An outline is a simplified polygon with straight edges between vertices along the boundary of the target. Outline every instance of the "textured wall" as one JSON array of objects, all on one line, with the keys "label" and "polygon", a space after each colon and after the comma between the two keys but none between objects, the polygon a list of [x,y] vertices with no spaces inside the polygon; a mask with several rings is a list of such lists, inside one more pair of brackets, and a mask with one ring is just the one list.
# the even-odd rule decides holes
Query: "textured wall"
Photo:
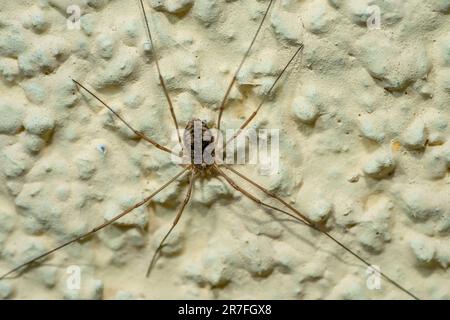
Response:
[{"label": "textured wall", "polygon": [[[254,164],[235,167],[278,194],[420,298],[450,299],[450,246],[448,241],[450,226],[450,128],[450,1],[278,0],[273,7],[250,56],[239,75],[224,114],[223,128],[236,128],[252,112],[301,41],[305,46],[303,55],[295,60],[253,123],[256,128],[280,129],[280,173],[264,177]],[[170,145],[173,125],[155,68],[153,49],[148,45],[138,1],[45,0],[0,2],[0,273],[96,226],[149,194],[179,170],[169,156],[137,137],[85,91],[77,90],[70,77],[89,87],[124,116],[135,127],[162,144]],[[158,243],[168,229],[186,191],[186,180],[179,181],[157,196],[147,207],[142,207],[88,239],[64,248],[17,278],[0,280],[0,298],[172,298],[403,299],[409,296],[383,280],[380,289],[370,290],[366,284],[371,278],[363,264],[321,234],[289,220],[282,214],[263,210],[213,175],[196,180],[193,197],[149,279],[144,277],[148,262]],[[151,1],[146,2],[163,72],[182,128],[193,117],[213,123],[223,94],[262,17],[268,1],[180,0]],[[80,29],[68,29],[66,8],[76,4],[81,11]],[[81,290],[70,287],[76,266],[81,268]],[[274,204],[247,184],[235,178],[245,189]]]}]

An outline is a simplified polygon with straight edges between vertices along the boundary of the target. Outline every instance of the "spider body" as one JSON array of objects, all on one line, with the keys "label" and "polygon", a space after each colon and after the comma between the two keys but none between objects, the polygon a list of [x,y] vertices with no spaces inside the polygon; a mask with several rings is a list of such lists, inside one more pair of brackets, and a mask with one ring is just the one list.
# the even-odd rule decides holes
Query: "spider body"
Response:
[{"label": "spider body", "polygon": [[191,164],[197,171],[204,171],[215,164],[215,141],[214,136],[207,124],[206,121],[198,119],[192,119],[187,124],[183,136],[183,151],[185,160],[187,160],[187,164]]}]

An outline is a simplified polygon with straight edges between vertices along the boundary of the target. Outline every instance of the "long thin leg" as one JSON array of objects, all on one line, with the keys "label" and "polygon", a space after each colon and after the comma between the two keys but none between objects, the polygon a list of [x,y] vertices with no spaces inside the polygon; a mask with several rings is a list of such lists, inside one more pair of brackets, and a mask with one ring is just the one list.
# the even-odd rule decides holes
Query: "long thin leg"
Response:
[{"label": "long thin leg", "polygon": [[274,1],[275,0],[271,0],[268,5],[263,17],[253,38],[236,71],[234,74],[232,79],[230,83],[222,100],[219,111],[217,123],[217,130],[219,130],[220,132],[221,120],[222,116],[227,99],[231,91],[232,87],[236,80],[237,76],[241,69],[244,63],[248,57],[251,50],[266,18],[271,6]]},{"label": "long thin leg", "polygon": [[159,80],[168,103],[171,115],[175,125],[177,132],[179,142],[181,146],[183,146],[181,138],[179,131],[179,127],[177,119],[174,111],[173,104],[169,95],[164,79],[163,79],[159,63],[159,57],[155,46],[153,40],[146,13],[143,2],[144,1],[140,0],[140,3],[144,18],[147,32],[150,43],[155,56],[155,62],[158,74]]},{"label": "long thin leg", "polygon": [[58,246],[36,257],[31,259],[26,262],[21,264],[13,269],[4,274],[0,276],[0,280],[2,280],[9,275],[25,267],[30,265],[39,260],[73,243],[83,239],[110,225],[114,222],[126,215],[135,209],[143,205],[152,199],[156,195],[172,183],[186,172],[186,171],[191,168],[187,167],[154,192],[139,202],[120,213],[110,220],[94,228],[90,231]]},{"label": "long thin leg", "polygon": [[277,77],[270,88],[264,96],[261,102],[250,116],[250,117],[245,120],[238,130],[224,145],[222,149],[225,149],[228,143],[229,143],[233,140],[239,135],[241,134],[242,130],[246,128],[247,126],[253,119],[261,108],[262,106],[267,100],[275,86],[287,69],[297,55],[303,50],[304,46],[305,45],[301,44]]},{"label": "long thin leg", "polygon": [[[318,228],[313,224],[309,222],[305,222],[303,219],[293,215],[283,210],[266,204],[237,185],[234,180],[233,180],[223,172],[223,171],[216,167],[216,171],[223,177],[227,180],[227,181],[232,187],[246,196],[258,204],[264,206],[268,207],[275,210],[286,214],[298,221],[317,231],[321,232],[349,253],[355,257],[369,267],[372,268],[372,264],[371,264],[347,247],[342,243],[327,232]],[[419,298],[409,291],[381,271],[377,271],[382,277],[399,289],[411,297],[416,300],[420,300]],[[265,193],[270,196],[273,194],[250,179],[241,174],[238,174],[236,170],[230,170],[261,190]],[[301,217],[304,216],[297,210],[289,205],[288,207],[297,214]],[[274,198],[281,201],[279,197]],[[281,202],[284,204],[284,201]],[[226,169],[230,169],[229,167]]]},{"label": "long thin leg", "polygon": [[102,104],[111,112],[124,124],[134,133],[141,138],[147,141],[156,147],[161,150],[169,153],[174,154],[173,151],[165,147],[154,141],[142,133],[133,128],[126,120],[115,111],[105,102],[99,97],[90,90],[77,81],[73,79],[72,80],[75,84],[83,89],[91,95],[98,101]]},{"label": "long thin leg", "polygon": [[216,166],[214,166],[215,171],[227,181],[232,187],[246,196],[255,202],[260,205],[268,208],[285,214],[307,226],[311,226],[308,221],[303,220],[303,219],[284,210],[273,206],[262,201],[247,191],[239,187],[234,180],[224,173],[221,169]]},{"label": "long thin leg", "polygon": [[282,199],[282,198],[258,184],[249,178],[248,178],[234,169],[230,166],[224,164],[223,167],[237,175],[251,184],[259,189],[267,195],[277,200],[287,207],[292,211],[302,218],[303,220],[307,221],[309,225],[314,225],[314,223],[307,217],[288,203]]},{"label": "long thin leg", "polygon": [[193,170],[192,169],[191,174],[190,181],[187,193],[183,202],[173,222],[171,227],[159,244],[156,250],[153,255],[147,270],[146,275],[148,277],[156,262],[160,252],[164,245],[165,240],[167,239],[177,224],[180,219],[183,212],[191,197],[193,187],[195,179],[195,171]]}]

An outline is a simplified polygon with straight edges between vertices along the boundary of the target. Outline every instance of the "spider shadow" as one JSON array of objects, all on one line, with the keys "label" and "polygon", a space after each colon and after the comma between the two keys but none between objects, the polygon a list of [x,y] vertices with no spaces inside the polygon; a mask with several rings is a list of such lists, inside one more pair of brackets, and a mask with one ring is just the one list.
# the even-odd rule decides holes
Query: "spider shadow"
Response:
[{"label": "spider shadow", "polygon": [[[298,240],[310,246],[311,248],[325,252],[344,264],[351,266],[360,266],[359,264],[351,263],[345,260],[339,255],[335,252],[327,249],[317,248],[316,243],[295,231],[292,227],[287,224],[294,223],[300,225],[307,229],[310,234],[316,233],[321,234],[321,231],[314,230],[302,223],[296,220],[288,218],[282,218],[276,217],[272,209],[264,208],[263,207],[263,211],[268,215],[275,221],[279,223],[286,231]],[[267,221],[262,221],[258,218],[243,214],[238,212],[238,215],[249,222],[258,224],[265,223]]]}]

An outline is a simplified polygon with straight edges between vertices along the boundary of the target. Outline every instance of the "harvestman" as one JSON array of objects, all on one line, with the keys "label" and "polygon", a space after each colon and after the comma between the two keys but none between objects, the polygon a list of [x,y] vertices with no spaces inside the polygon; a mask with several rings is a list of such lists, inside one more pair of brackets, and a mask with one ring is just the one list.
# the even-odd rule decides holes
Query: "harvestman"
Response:
[{"label": "harvestman", "polygon": [[[200,175],[209,175],[213,173],[223,178],[233,188],[260,206],[280,212],[321,233],[330,239],[367,266],[372,268],[371,264],[357,254],[276,194],[270,191],[228,165],[216,163],[208,164],[204,162],[196,165],[191,155],[190,164],[182,165],[183,169],[176,175],[147,197],[115,216],[110,220],[99,225],[90,231],[60,245],[19,265],[1,276],[0,281],[17,271],[24,272],[33,264],[39,260],[73,243],[89,237],[98,231],[110,225],[135,209],[146,204],[156,195],[182,176],[189,175],[189,183],[186,195],[170,228],[159,244],[151,259],[146,275],[149,276],[166,241],[169,236],[179,221],[191,197],[195,179]],[[142,0],[140,0],[140,5],[144,18],[146,30],[153,52],[159,80],[168,104],[170,113],[178,135],[178,141],[183,148],[191,150],[194,136],[193,129],[196,123],[201,126],[202,132],[210,133],[206,123],[196,119],[190,120],[187,125],[183,138],[181,137],[175,111],[164,80],[159,63],[158,53],[154,44],[145,9]],[[237,68],[228,86],[219,108],[216,126],[218,132],[220,129],[222,115],[226,105],[228,97],[240,71],[249,54],[266,18],[274,0],[270,0],[262,19],[255,33],[249,46]],[[278,82],[293,60],[303,49],[303,44],[301,44],[275,79],[273,83],[251,115],[245,120],[233,136],[225,142],[224,147],[242,133],[242,132],[255,117]],[[103,100],[90,90],[76,80],[72,79],[76,86],[84,90],[91,95],[103,105],[138,137],[148,142],[160,150],[176,155],[172,150],[158,143],[135,129],[120,115],[116,112]],[[248,182],[268,196],[278,201],[288,209],[282,209],[264,202],[249,192],[240,187],[236,182],[225,170]],[[396,287],[415,299],[420,299],[381,271],[375,271],[381,276]],[[202,136],[202,146],[204,141]]]}]

